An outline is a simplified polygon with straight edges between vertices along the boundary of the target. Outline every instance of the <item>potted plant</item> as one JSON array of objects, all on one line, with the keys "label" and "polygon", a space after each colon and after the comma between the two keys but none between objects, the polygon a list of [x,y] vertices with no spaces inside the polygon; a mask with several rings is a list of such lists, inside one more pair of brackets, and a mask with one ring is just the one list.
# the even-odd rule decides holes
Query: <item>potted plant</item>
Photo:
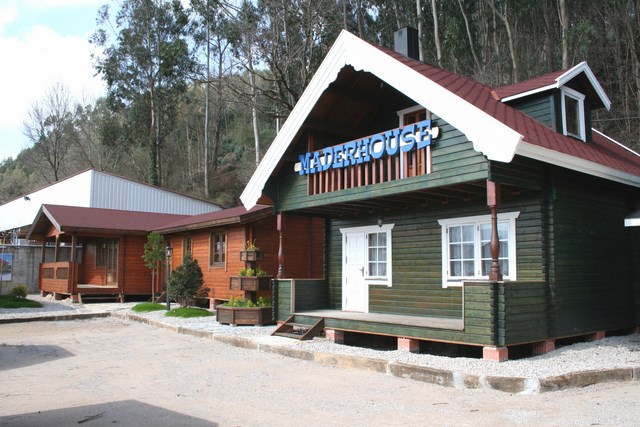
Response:
[{"label": "potted plant", "polygon": [[233,297],[228,302],[216,306],[216,319],[219,323],[228,324],[233,326],[240,325],[255,325],[259,326],[273,324],[272,307],[272,302],[270,298],[259,297],[255,303],[250,299],[237,297]]},{"label": "potted plant", "polygon": [[247,240],[245,244],[244,250],[240,250],[240,260],[246,262],[254,262],[263,260],[263,252],[255,244],[255,240],[251,241]]},{"label": "potted plant", "polygon": [[272,277],[265,272],[260,266],[255,268],[247,267],[239,271],[239,276],[230,276],[230,290],[252,291],[254,292],[261,291],[268,291],[270,288],[270,284]]}]

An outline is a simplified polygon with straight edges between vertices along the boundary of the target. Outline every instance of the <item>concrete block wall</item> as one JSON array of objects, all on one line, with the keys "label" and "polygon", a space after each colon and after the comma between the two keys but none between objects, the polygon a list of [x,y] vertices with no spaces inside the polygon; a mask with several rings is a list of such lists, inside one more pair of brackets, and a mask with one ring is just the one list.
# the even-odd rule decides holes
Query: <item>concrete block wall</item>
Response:
[{"label": "concrete block wall", "polygon": [[13,287],[22,284],[27,286],[29,295],[39,293],[38,286],[38,274],[39,264],[41,257],[41,246],[28,246],[4,245],[0,247],[0,253],[9,254],[13,254],[12,267],[12,276],[10,281],[0,281],[0,295],[5,295],[9,293]]}]

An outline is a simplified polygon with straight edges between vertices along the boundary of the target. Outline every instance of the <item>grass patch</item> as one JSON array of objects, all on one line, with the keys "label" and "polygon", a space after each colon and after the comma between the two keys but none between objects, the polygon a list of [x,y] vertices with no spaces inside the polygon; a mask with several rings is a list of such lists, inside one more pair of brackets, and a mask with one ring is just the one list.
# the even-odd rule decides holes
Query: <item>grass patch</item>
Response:
[{"label": "grass patch", "polygon": [[158,311],[162,310],[166,310],[166,304],[163,304],[151,302],[143,302],[132,307],[132,311],[140,313]]},{"label": "grass patch", "polygon": [[0,296],[0,309],[23,308],[39,308],[43,307],[42,303],[24,298],[17,298],[13,296],[9,295]]},{"label": "grass patch", "polygon": [[165,316],[174,317],[186,318],[201,317],[213,316],[213,313],[207,310],[201,308],[189,307],[184,307],[182,308],[177,308],[170,311],[165,314]]}]

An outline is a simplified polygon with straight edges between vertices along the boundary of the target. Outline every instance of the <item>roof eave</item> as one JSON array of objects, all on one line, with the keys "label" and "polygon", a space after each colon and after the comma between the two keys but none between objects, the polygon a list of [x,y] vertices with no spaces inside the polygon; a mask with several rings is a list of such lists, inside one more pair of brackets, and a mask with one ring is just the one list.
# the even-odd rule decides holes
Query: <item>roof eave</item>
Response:
[{"label": "roof eave", "polygon": [[335,80],[340,70],[347,65],[353,66],[356,70],[369,72],[411,98],[418,104],[423,106],[441,117],[445,117],[450,124],[463,132],[472,143],[475,150],[484,154],[488,159],[503,162],[511,161],[522,138],[520,134],[480,109],[370,44],[343,30],[332,47],[263,158],[240,197],[246,209],[250,209],[256,205],[267,181],[305,120],[328,85]]},{"label": "roof eave", "polygon": [[524,141],[519,145],[516,154],[536,160],[584,173],[616,182],[640,188],[640,176],[625,172],[574,156],[528,143]]},{"label": "roof eave", "polygon": [[263,209],[255,212],[249,212],[244,214],[218,219],[189,224],[173,227],[158,228],[153,230],[163,234],[170,234],[197,230],[232,225],[239,225],[253,222],[273,215],[272,209]]}]

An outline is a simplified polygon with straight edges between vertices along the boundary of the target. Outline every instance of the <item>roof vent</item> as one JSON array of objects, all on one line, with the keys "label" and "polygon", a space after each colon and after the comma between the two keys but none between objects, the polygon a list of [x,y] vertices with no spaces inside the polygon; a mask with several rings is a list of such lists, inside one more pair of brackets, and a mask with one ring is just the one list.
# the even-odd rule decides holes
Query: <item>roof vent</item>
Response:
[{"label": "roof vent", "polygon": [[418,31],[414,28],[408,26],[400,29],[394,32],[394,50],[403,55],[413,59],[419,59]]}]

